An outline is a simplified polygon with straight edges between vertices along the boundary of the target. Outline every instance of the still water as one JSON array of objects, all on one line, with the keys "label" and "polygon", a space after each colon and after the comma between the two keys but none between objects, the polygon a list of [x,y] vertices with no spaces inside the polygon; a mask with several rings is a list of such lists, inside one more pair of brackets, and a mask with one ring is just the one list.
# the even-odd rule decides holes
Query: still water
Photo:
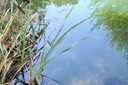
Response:
[{"label": "still water", "polygon": [[[47,65],[44,69],[44,75],[46,75],[51,78],[55,79],[61,83],[57,83],[48,78],[44,79],[44,84],[49,85],[128,85],[128,70],[127,61],[123,53],[117,49],[118,47],[118,43],[113,46],[112,47],[111,40],[107,39],[106,41],[106,36],[109,32],[103,29],[94,29],[92,32],[91,29],[92,29],[94,25],[90,23],[92,22],[90,21],[94,21],[90,19],[81,24],[73,30],[70,33],[67,37],[61,44],[58,50],[64,49],[65,48],[71,45],[77,41],[83,38],[91,36],[95,36],[92,38],[90,38],[80,42],[77,45],[67,52],[63,54],[57,56],[51,61]],[[61,2],[57,4],[51,3],[46,9],[48,10],[46,16],[51,22],[50,23],[50,27],[48,28],[53,28],[58,29],[64,23],[64,19],[66,15],[69,11],[73,5],[72,4],[75,4],[73,10],[68,18],[65,23],[64,29],[68,29],[69,28],[78,22],[92,15],[92,11],[89,7],[90,3],[90,0],[79,0],[74,1],[74,0],[73,1],[71,4],[71,2],[67,4],[65,3],[61,5]]]}]

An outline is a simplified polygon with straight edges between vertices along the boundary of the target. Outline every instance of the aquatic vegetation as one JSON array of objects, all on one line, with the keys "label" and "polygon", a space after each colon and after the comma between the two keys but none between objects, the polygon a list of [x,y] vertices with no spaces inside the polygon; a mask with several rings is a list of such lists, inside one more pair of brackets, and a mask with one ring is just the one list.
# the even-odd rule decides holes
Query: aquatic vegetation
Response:
[{"label": "aquatic vegetation", "polygon": [[[26,85],[30,84],[31,85],[40,85],[41,83],[41,76],[46,77],[46,76],[42,74],[45,65],[55,57],[55,55],[53,55],[54,49],[63,41],[70,31],[77,27],[80,24],[87,20],[88,18],[81,21],[77,23],[66,31],[65,33],[61,34],[62,30],[63,30],[64,24],[63,24],[59,30],[52,39],[53,39],[51,43],[49,40],[50,34],[48,37],[46,33],[47,29],[47,28],[50,22],[46,22],[45,19],[45,12],[46,14],[45,8],[46,4],[50,3],[49,0],[37,0],[37,2],[33,0],[7,0],[2,0],[4,1],[0,1],[0,3],[2,3],[0,7],[0,53],[0,79],[1,77],[0,84],[2,85],[9,84],[13,84],[15,85],[19,83]],[[37,61],[38,61],[40,60],[39,64],[39,68],[35,70],[34,66],[35,66]],[[72,7],[67,15],[66,14],[65,21],[67,19],[73,9],[73,7]],[[73,47],[74,45],[62,51],[61,50],[60,54],[67,51]],[[25,79],[26,73],[29,77],[27,81]],[[37,3],[43,3],[39,6],[36,6],[39,4]],[[39,48],[38,46],[41,42],[41,46]],[[49,49],[46,49],[48,45]],[[40,10],[42,8],[45,10]]]}]

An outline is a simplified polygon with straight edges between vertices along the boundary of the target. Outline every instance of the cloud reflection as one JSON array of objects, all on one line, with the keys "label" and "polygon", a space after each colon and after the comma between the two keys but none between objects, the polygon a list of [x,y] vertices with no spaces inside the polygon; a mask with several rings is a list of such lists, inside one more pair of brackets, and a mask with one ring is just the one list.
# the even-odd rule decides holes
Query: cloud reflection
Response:
[{"label": "cloud reflection", "polygon": [[79,78],[81,79],[77,78],[72,80],[69,85],[128,85],[128,78],[124,77],[119,77],[121,76],[116,77],[112,77],[104,78],[98,75],[93,75],[95,76],[90,76],[89,78],[83,79]]},{"label": "cloud reflection", "polygon": [[84,80],[85,79],[73,79],[69,85],[104,85],[104,81],[103,80],[100,76],[96,75],[94,76],[92,76]]}]

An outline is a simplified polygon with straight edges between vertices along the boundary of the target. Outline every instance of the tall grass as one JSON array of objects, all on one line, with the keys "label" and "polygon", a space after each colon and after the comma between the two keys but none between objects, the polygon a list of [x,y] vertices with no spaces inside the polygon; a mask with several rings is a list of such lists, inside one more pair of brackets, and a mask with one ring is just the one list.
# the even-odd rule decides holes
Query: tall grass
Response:
[{"label": "tall grass", "polygon": [[[21,83],[25,85],[29,85],[27,84],[34,85],[41,85],[40,77],[47,77],[42,74],[43,69],[55,56],[53,55],[52,57],[52,52],[53,54],[55,48],[63,41],[70,31],[74,29],[80,24],[87,20],[88,19],[85,19],[79,22],[73,26],[68,29],[65,33],[61,34],[61,33],[64,28],[64,24],[61,26],[59,30],[55,35],[53,39],[52,43],[49,42],[46,35],[47,28],[49,24],[48,23],[50,22],[45,22],[45,11],[41,11],[33,7],[36,7],[32,1],[26,0],[18,2],[18,0],[2,0],[4,1],[0,1],[2,4],[0,8],[0,14],[1,12],[0,19],[0,79],[1,77],[0,83],[1,85],[10,84],[14,84]],[[39,69],[34,69],[35,63],[36,65],[35,61],[39,61],[37,60],[41,59],[39,66]],[[41,49],[37,49],[37,47],[41,40],[43,40],[42,47],[39,48]],[[66,14],[65,21],[69,16],[70,14],[73,9],[73,7],[72,7],[67,15]],[[72,46],[62,51],[61,53],[65,52],[72,48],[75,45],[72,45]],[[26,72],[30,74],[28,74],[29,78],[27,82],[26,82],[25,78]],[[46,51],[48,44],[51,47]],[[44,0],[41,2],[43,3]]]}]

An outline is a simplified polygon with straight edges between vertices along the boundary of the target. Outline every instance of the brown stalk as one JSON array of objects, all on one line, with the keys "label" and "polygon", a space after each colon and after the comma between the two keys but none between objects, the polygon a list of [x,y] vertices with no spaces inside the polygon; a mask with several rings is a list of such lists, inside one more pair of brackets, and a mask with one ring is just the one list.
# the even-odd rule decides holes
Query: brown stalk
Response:
[{"label": "brown stalk", "polygon": [[9,21],[9,23],[7,27],[6,27],[4,32],[0,37],[0,41],[2,41],[4,37],[5,38],[7,36],[10,30],[12,22],[14,18],[13,17],[12,21]]},{"label": "brown stalk", "polygon": [[24,0],[24,1],[21,5],[17,5],[18,8],[24,15],[25,13],[23,9],[25,7],[29,4],[30,1],[28,0]]}]

